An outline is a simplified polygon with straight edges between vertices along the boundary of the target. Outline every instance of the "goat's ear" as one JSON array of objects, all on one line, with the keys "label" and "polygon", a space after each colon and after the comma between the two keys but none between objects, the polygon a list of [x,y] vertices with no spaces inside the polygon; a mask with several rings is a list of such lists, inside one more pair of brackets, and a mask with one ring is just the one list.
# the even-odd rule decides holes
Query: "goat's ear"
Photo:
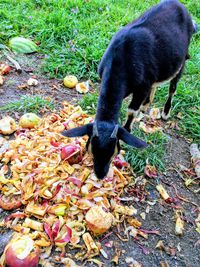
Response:
[{"label": "goat's ear", "polygon": [[90,136],[92,132],[93,124],[94,123],[90,123],[83,126],[79,127],[78,127],[68,130],[65,131],[61,133],[63,136],[70,137],[79,137],[81,136],[88,135]]},{"label": "goat's ear", "polygon": [[117,133],[118,138],[125,142],[127,144],[134,147],[139,148],[144,148],[148,146],[148,144],[144,141],[136,137],[131,134],[124,128],[120,127],[118,131],[118,135]]}]

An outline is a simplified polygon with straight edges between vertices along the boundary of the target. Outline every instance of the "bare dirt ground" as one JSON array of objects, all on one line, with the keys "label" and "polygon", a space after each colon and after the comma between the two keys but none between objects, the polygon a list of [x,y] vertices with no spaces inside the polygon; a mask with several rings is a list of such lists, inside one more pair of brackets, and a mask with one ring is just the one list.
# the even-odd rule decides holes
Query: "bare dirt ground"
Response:
[{"label": "bare dirt ground", "polygon": [[[31,95],[29,96],[39,95],[48,99],[54,101],[56,108],[60,107],[63,100],[69,101],[71,103],[75,103],[82,97],[75,90],[71,90],[67,89],[62,85],[62,81],[55,79],[48,79],[43,76],[39,73],[42,58],[38,56],[32,55],[27,56],[21,56],[17,59],[21,65],[23,70],[21,74],[19,74],[13,69],[9,75],[5,77],[5,81],[4,85],[0,87],[0,107],[10,102],[19,100],[22,95]],[[28,87],[24,86],[29,78],[33,78],[37,79],[39,83],[36,87],[32,86],[28,88]]]},{"label": "bare dirt ground", "polygon": [[[178,195],[188,200],[188,203],[179,199],[175,205],[168,204],[161,200],[159,195],[155,188],[156,180],[149,179],[149,183],[147,187],[149,194],[144,202],[132,203],[138,210],[138,214],[137,218],[142,222],[142,228],[149,230],[158,230],[160,234],[149,234],[147,239],[141,237],[139,241],[131,237],[128,241],[122,241],[116,235],[115,228],[111,235],[102,241],[103,247],[110,257],[107,260],[101,257],[106,266],[134,266],[129,264],[127,258],[130,257],[139,262],[145,267],[169,266],[172,267],[200,267],[200,237],[196,230],[195,220],[199,212],[199,208],[193,204],[200,205],[200,196],[193,192],[193,188],[188,189],[184,183],[182,173],[177,169],[177,165],[181,164],[191,169],[191,157],[189,151],[189,144],[187,140],[170,130],[167,133],[169,140],[167,147],[167,152],[165,157],[166,165],[166,171],[157,178],[164,183],[170,195],[177,198],[175,191],[177,188]],[[23,73],[18,75],[14,70],[6,77],[4,85],[0,87],[0,106],[14,100],[18,100],[21,95],[28,94],[32,95],[37,94],[53,99],[56,104],[56,108],[59,108],[62,101],[67,100],[74,104],[82,97],[79,94],[62,86],[62,82],[55,79],[47,79],[34,72],[41,59],[34,56],[30,56],[22,63]],[[184,236],[179,236],[175,235],[175,211],[178,206],[182,206],[185,223]],[[27,82],[28,78],[33,77],[34,75],[39,82],[39,86],[25,89],[18,89],[17,87]],[[9,232],[0,230],[0,254],[1,254],[10,236]],[[160,239],[166,248],[165,252],[155,248]],[[147,206],[149,206],[149,211],[146,215],[145,220],[140,217],[140,213],[146,211]],[[116,264],[110,262],[117,253],[120,261]],[[110,249],[103,245],[109,241],[113,241],[113,245]],[[120,233],[121,237],[127,238],[124,232],[125,228],[122,227]],[[0,210],[0,218],[4,217],[7,213]],[[154,206],[147,203],[152,203],[156,200],[158,200]],[[91,263],[87,263],[86,266],[95,266]],[[161,265],[161,262],[165,262],[165,265]],[[55,266],[59,266],[59,263],[55,264]]]}]

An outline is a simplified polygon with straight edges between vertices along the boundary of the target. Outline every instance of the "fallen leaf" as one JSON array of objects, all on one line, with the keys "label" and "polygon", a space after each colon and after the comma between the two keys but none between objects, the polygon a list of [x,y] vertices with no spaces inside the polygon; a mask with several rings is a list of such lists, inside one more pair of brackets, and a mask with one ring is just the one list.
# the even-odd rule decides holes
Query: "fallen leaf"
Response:
[{"label": "fallen leaf", "polygon": [[115,254],[111,261],[112,262],[116,264],[117,266],[119,263],[119,259],[121,255],[121,251],[117,248],[115,250]]},{"label": "fallen leaf", "polygon": [[158,243],[157,243],[155,248],[156,248],[167,253],[168,255],[175,256],[176,254],[176,248],[171,248],[167,246],[165,246],[162,240],[159,240]]},{"label": "fallen leaf", "polygon": [[159,108],[151,108],[149,114],[150,118],[154,120],[159,119],[161,118],[161,114]]},{"label": "fallen leaf", "polygon": [[140,122],[139,127],[141,129],[146,133],[154,133],[158,131],[162,131],[162,128],[159,124],[151,122],[152,123],[148,122],[150,123],[146,122]]},{"label": "fallen leaf", "polygon": [[148,164],[145,166],[144,173],[150,178],[157,178],[158,176],[157,170],[155,166],[152,166]]},{"label": "fallen leaf", "polygon": [[160,267],[169,267],[169,264],[165,261],[161,261],[160,263]]}]

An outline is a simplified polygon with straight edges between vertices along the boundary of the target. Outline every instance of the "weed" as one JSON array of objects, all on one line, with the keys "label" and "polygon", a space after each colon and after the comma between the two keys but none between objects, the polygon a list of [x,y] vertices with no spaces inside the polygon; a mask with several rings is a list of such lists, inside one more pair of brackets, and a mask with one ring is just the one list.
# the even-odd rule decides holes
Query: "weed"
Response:
[{"label": "weed", "polygon": [[138,174],[140,174],[144,172],[144,168],[147,162],[151,165],[154,165],[159,171],[163,171],[165,167],[164,161],[163,161],[166,149],[166,145],[168,140],[165,134],[161,132],[156,132],[152,134],[146,134],[139,129],[138,130],[138,125],[136,125],[132,132],[134,135],[146,141],[149,145],[146,149],[141,150],[139,149],[135,149],[127,145],[123,144],[122,146],[126,151],[126,158],[127,160],[133,168],[134,171]]},{"label": "weed", "polygon": [[93,115],[96,113],[97,104],[98,96],[97,92],[93,93],[86,94],[79,102],[80,107],[81,106],[83,110],[87,112],[88,114]]},{"label": "weed", "polygon": [[49,101],[41,97],[42,96],[22,96],[19,101],[14,101],[7,104],[1,107],[0,106],[0,111],[4,111],[9,112],[13,111],[24,112],[39,112],[42,108],[53,109],[54,107],[54,105],[52,101]]}]

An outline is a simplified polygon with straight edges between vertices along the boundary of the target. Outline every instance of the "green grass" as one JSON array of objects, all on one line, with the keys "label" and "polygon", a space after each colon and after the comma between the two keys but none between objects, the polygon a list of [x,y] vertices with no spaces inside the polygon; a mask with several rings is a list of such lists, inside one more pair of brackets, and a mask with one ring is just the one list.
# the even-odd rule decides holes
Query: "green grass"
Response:
[{"label": "green grass", "polygon": [[85,111],[89,114],[94,115],[96,111],[97,104],[98,98],[98,93],[96,92],[92,94],[90,93],[86,94],[79,102],[79,104],[82,108]]},{"label": "green grass", "polygon": [[16,111],[25,113],[26,112],[36,112],[34,113],[40,112],[41,109],[45,108],[49,110],[54,108],[54,105],[52,101],[49,101],[45,99],[40,96],[36,95],[37,96],[22,96],[19,101],[14,101],[7,104],[1,107],[0,106],[0,111],[4,111],[9,112]]},{"label": "green grass", "polygon": [[[148,8],[160,1],[150,0],[146,1],[130,0],[92,0],[88,1],[80,0],[0,0],[0,43],[7,44],[10,38],[16,36],[28,37],[40,43],[40,53],[45,55],[45,59],[42,66],[42,71],[50,77],[57,77],[61,78],[68,74],[74,74],[80,79],[90,78],[94,81],[98,81],[97,70],[98,64],[110,40],[116,31],[121,27],[137,17]],[[172,118],[174,118],[178,112],[182,112],[182,118],[179,123],[181,129],[181,133],[198,143],[200,142],[200,104],[200,97],[199,93],[200,83],[200,78],[199,71],[200,67],[199,36],[199,32],[193,38],[190,48],[191,59],[187,62],[185,72],[178,86],[177,93],[174,99],[172,111]],[[139,152],[128,148],[127,156],[132,164],[139,172],[144,165],[147,158],[154,164],[162,167],[162,158],[164,154],[164,148],[165,138],[162,134],[144,135],[139,129],[134,133],[140,137],[145,139],[153,145],[145,151]],[[86,95],[80,103],[83,108],[88,112],[94,114],[97,101],[97,93]],[[184,0],[183,2],[186,6],[198,24],[200,25],[200,4],[199,0]],[[166,100],[168,91],[168,85],[160,88],[157,93],[155,98],[154,105],[159,106],[163,106]],[[126,110],[126,104],[123,104],[120,120],[122,121],[125,116]],[[21,102],[16,105],[16,103],[9,104],[11,108],[16,107],[22,108]]]},{"label": "green grass", "polygon": [[[46,58],[43,67],[43,71],[47,72],[52,78],[58,70],[58,76],[61,77],[66,74],[75,73],[79,78],[88,77],[94,79],[98,79],[96,71],[97,66],[104,51],[114,33],[122,26],[128,23],[135,18],[152,5],[158,3],[158,1],[152,0],[145,1],[131,0],[94,0],[90,1],[78,0],[26,0],[22,1],[18,0],[0,0],[0,43],[8,44],[10,38],[16,36],[31,37],[34,41],[41,42],[40,49],[41,53],[46,54]],[[184,1],[196,19],[200,13],[199,0]]]},{"label": "green grass", "polygon": [[[144,168],[147,162],[151,165],[154,165],[159,171],[163,171],[165,169],[164,158],[167,142],[167,137],[161,132],[156,132],[148,135],[143,132],[137,128],[136,128],[131,132],[136,136],[141,138],[141,139],[146,141],[149,145],[146,149],[142,150],[135,149],[130,147],[126,145],[123,145],[126,151],[126,158],[127,160],[133,168],[134,172],[138,174],[140,174],[144,172]],[[135,126],[138,127],[138,125]]]}]

